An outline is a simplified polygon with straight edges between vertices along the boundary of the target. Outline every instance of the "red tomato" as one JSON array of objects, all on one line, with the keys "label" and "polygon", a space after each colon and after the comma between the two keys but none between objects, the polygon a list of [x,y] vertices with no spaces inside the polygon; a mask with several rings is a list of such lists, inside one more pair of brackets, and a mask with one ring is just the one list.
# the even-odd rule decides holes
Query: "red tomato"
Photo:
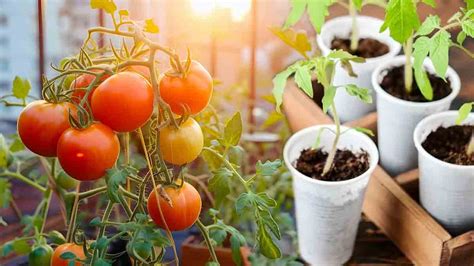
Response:
[{"label": "red tomato", "polygon": [[[87,87],[94,81],[95,77],[94,75],[88,74],[82,74],[77,77],[71,84],[70,89],[74,91],[73,92],[71,96],[73,102],[77,103],[78,105],[84,96],[85,96]],[[94,87],[90,93],[89,92],[88,99],[90,105],[92,97],[92,96],[94,92],[95,88]],[[102,82],[111,76],[107,74],[104,74],[100,80],[100,82]],[[101,70],[95,69],[91,71],[94,72],[98,72]]]},{"label": "red tomato", "polygon": [[59,161],[64,171],[72,177],[81,181],[88,181],[98,179],[105,175],[106,170],[113,167],[119,155],[120,147],[118,138],[114,132],[108,127],[99,123],[95,123],[84,129],[79,129],[71,128],[65,131],[59,140],[57,153]]},{"label": "red tomato", "polygon": [[166,162],[177,165],[182,165],[191,162],[197,158],[203,149],[204,142],[202,130],[198,123],[193,118],[189,118],[177,129],[172,125],[163,128],[160,132],[160,151],[162,152],[163,158]]},{"label": "red tomato", "polygon": [[56,153],[58,140],[63,132],[70,127],[69,120],[69,109],[74,114],[76,109],[73,104],[65,102],[61,103],[49,103],[43,100],[38,100],[27,105],[20,114],[18,120],[18,133],[22,141],[27,148],[38,155],[50,157],[56,156]]},{"label": "red tomato", "polygon": [[[68,266],[69,264],[69,260],[67,260],[60,258],[61,254],[68,252],[74,253],[78,259],[85,259],[86,257],[82,246],[74,244],[75,243],[66,243],[61,245],[60,245],[55,249],[51,259],[51,266]],[[76,261],[74,265],[77,266],[83,265],[83,264],[77,261]]]},{"label": "red tomato", "polygon": [[160,82],[160,94],[164,101],[169,104],[172,110],[176,114],[181,115],[185,112],[183,106],[187,105],[190,109],[192,114],[196,114],[203,110],[208,104],[212,95],[213,87],[213,83],[212,78],[205,68],[201,64],[196,61],[192,61],[188,74],[185,78],[169,76],[165,75]]},{"label": "red tomato", "polygon": [[147,79],[148,80],[150,80],[150,72],[149,67],[141,65],[132,65],[134,66],[127,67],[126,70],[129,71],[137,73],[141,75]]},{"label": "red tomato", "polygon": [[[170,231],[178,231],[186,229],[192,226],[199,217],[201,211],[202,203],[200,195],[198,191],[193,186],[186,182],[184,182],[183,186],[179,189],[171,187],[164,188],[172,202],[172,206],[164,199],[158,195],[159,202],[164,219]],[[161,228],[166,229],[165,225],[162,220],[157,202],[156,189],[149,196],[147,206],[149,214],[157,226]]]},{"label": "red tomato", "polygon": [[121,132],[127,132],[135,130],[145,124],[151,116],[153,111],[154,93],[151,84],[143,77],[136,73],[126,71],[113,75],[98,86],[93,95],[92,100],[92,111],[95,118],[116,131]]}]

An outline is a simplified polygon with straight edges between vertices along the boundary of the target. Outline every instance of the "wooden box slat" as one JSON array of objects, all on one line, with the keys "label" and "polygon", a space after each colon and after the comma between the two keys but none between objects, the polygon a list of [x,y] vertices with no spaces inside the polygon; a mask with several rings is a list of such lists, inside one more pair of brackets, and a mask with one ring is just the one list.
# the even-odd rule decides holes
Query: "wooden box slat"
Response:
[{"label": "wooden box slat", "polygon": [[[386,173],[381,167],[376,167],[367,189],[363,210],[367,217],[379,227],[400,249],[414,263],[422,265],[474,265],[474,230],[454,238],[423,209],[414,198],[417,198],[418,188],[418,169],[410,171],[393,178]],[[294,82],[289,81],[283,100],[284,110],[291,129],[294,132],[313,125],[333,123],[331,119],[308,97],[295,86]],[[377,119],[376,113],[372,113],[360,119],[347,124],[349,126],[365,127],[375,131]]]}]

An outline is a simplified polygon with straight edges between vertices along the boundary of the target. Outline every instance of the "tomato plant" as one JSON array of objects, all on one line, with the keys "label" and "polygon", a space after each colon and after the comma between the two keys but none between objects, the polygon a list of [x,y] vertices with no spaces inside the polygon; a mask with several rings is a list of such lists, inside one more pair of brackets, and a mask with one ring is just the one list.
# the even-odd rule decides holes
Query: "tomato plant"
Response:
[{"label": "tomato plant", "polygon": [[[79,104],[85,95],[87,91],[88,86],[93,82],[96,77],[95,75],[89,74],[85,73],[87,74],[82,74],[72,81],[70,88],[72,92],[71,98],[73,102]],[[92,97],[92,96],[97,85],[93,88],[91,88],[92,91],[90,92],[88,96],[88,101],[90,105]],[[106,74],[105,74],[101,77],[100,82],[101,82],[108,78],[110,76]],[[94,72],[100,72],[100,70],[95,69],[91,71]]]},{"label": "tomato plant", "polygon": [[[161,228],[168,229],[172,231],[178,231],[186,229],[192,226],[198,218],[201,211],[202,203],[201,198],[197,190],[193,186],[188,183],[183,181],[181,188],[168,187],[164,189],[169,198],[170,202],[158,195],[156,189],[148,196],[148,205],[147,205],[149,213],[154,222]],[[161,211],[164,219],[162,219],[159,208]]]},{"label": "tomato plant", "polygon": [[169,104],[172,110],[176,114],[181,115],[185,113],[187,108],[189,108],[191,114],[196,114],[202,111],[208,104],[212,95],[213,87],[213,82],[212,78],[205,68],[198,62],[193,60],[191,63],[187,72],[184,76],[180,75],[175,75],[173,70],[168,71],[161,79],[159,88],[161,96],[165,102]]},{"label": "tomato plant", "polygon": [[36,247],[30,252],[30,253],[28,257],[28,262],[29,266],[39,266],[50,265],[53,252],[53,249],[48,245],[40,245]]},{"label": "tomato plant", "polygon": [[93,114],[95,118],[116,131],[121,132],[127,132],[135,130],[145,124],[150,117],[153,111],[154,95],[153,90],[149,82],[142,76],[133,72],[121,72],[112,76],[99,85],[96,89],[93,95],[91,105]]},{"label": "tomato plant", "polygon": [[106,170],[113,167],[118,157],[120,149],[119,141],[115,133],[108,127],[100,123],[95,123],[84,129],[79,129],[71,128],[65,131],[58,141],[58,158],[61,165],[65,172],[75,179],[82,181],[88,181],[98,179],[105,175]]},{"label": "tomato plant", "polygon": [[[66,259],[60,257],[65,254],[70,253],[74,254],[75,258],[82,260],[86,258],[85,257],[84,251],[82,246],[72,243],[67,243],[60,245],[55,249],[51,259],[51,266],[69,266],[70,264],[71,259]],[[78,266],[83,265],[82,263],[76,260],[74,264],[72,265]]]},{"label": "tomato plant", "polygon": [[177,165],[182,165],[193,161],[198,157],[202,150],[203,146],[203,134],[200,126],[193,118],[189,118],[176,129],[172,124],[162,129],[160,133],[160,148],[164,161]]},{"label": "tomato plant", "polygon": [[40,155],[48,157],[56,156],[57,144],[60,137],[63,132],[70,127],[68,116],[69,116],[69,111],[74,112],[75,108],[71,103],[49,103],[43,100],[39,100],[28,104],[20,114],[18,121],[18,133],[25,146],[33,152]]}]

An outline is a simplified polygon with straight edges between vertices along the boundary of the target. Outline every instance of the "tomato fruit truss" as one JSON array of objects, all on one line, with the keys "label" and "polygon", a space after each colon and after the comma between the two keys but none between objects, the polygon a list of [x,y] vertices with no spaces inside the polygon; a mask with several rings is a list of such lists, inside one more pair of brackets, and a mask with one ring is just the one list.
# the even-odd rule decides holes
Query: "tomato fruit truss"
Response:
[{"label": "tomato fruit truss", "polygon": [[165,190],[171,202],[171,206],[166,200],[159,196],[156,189],[152,191],[149,196],[147,205],[149,214],[157,226],[166,230],[166,227],[161,217],[158,205],[160,206],[164,219],[169,230],[174,231],[178,231],[186,229],[192,226],[199,217],[201,211],[202,203],[199,193],[193,186],[186,182],[183,182],[182,188],[166,187]]},{"label": "tomato fruit truss", "polygon": [[[82,246],[71,243],[64,243],[66,244],[59,245],[54,251],[51,261],[51,266],[68,266],[69,264],[69,260],[63,259],[60,257],[62,253],[70,252],[76,255],[76,258],[81,259],[85,259],[85,256],[84,251]],[[77,261],[76,261],[74,265],[79,266],[83,264]]]},{"label": "tomato fruit truss", "polygon": [[94,118],[118,132],[126,132],[133,131],[145,124],[151,116],[153,111],[154,97],[154,93],[151,85],[144,77],[137,73],[125,71],[115,74],[106,80],[97,87],[92,97],[91,107]]},{"label": "tomato fruit truss", "polygon": [[29,253],[28,260],[28,265],[31,266],[39,266],[50,265],[53,252],[53,249],[48,245],[40,245],[36,247]]},{"label": "tomato fruit truss", "polygon": [[58,140],[64,131],[70,128],[69,117],[69,110],[74,115],[76,109],[74,105],[66,102],[60,103],[49,103],[43,100],[38,100],[27,105],[19,115],[18,124],[18,133],[22,141],[27,148],[33,152],[41,156],[52,157],[56,156]]},{"label": "tomato fruit truss", "polygon": [[106,170],[113,167],[119,155],[120,147],[118,138],[114,132],[108,127],[100,123],[95,123],[84,129],[79,129],[71,128],[65,131],[58,141],[58,159],[64,171],[72,177],[81,181],[88,181],[98,179],[105,175]]},{"label": "tomato fruit truss", "polygon": [[212,78],[205,68],[199,63],[193,60],[185,76],[173,76],[170,71],[161,78],[160,85],[160,94],[163,100],[169,105],[174,114],[183,115],[188,107],[191,114],[196,114],[202,111],[208,105],[212,95],[213,87],[213,82]]},{"label": "tomato fruit truss", "polygon": [[[71,97],[72,101],[78,104],[79,104],[82,99],[85,95],[87,91],[88,86],[95,80],[96,76],[91,74],[81,74],[71,83],[70,88],[73,91]],[[92,90],[89,94],[88,97],[89,105],[91,102],[92,96],[94,92],[95,88],[92,88]],[[111,76],[107,74],[103,74],[103,75],[100,80],[100,82],[102,82]],[[93,68],[92,72],[96,72],[98,73],[102,70],[94,69]]]},{"label": "tomato fruit truss", "polygon": [[203,149],[204,140],[202,131],[200,126],[193,118],[189,118],[177,128],[171,124],[160,131],[160,150],[162,153],[163,158],[166,162],[177,165],[182,165],[191,162],[197,158]]}]

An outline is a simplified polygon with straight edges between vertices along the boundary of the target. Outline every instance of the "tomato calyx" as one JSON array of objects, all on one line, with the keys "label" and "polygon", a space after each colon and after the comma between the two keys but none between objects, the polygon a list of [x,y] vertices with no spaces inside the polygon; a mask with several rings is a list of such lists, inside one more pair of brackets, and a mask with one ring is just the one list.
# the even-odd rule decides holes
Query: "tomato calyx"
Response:
[{"label": "tomato calyx", "polygon": [[192,61],[191,54],[189,47],[187,49],[187,57],[185,61],[182,61],[178,59],[170,57],[169,60],[173,71],[168,71],[165,75],[173,77],[177,77],[185,79],[187,76],[190,70]]}]

